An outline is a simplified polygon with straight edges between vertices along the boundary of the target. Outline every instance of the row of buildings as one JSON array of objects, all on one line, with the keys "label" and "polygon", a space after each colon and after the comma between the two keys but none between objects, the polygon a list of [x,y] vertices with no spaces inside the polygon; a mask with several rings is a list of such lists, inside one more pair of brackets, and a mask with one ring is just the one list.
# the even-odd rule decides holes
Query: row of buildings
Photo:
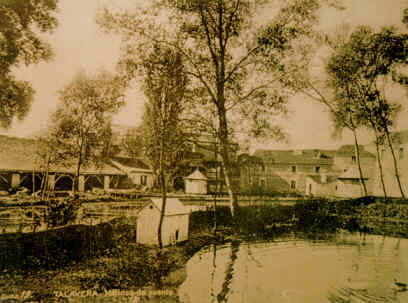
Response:
[{"label": "row of buildings", "polygon": [[[240,188],[250,190],[256,188],[262,192],[289,192],[312,196],[347,197],[359,197],[364,195],[363,188],[354,145],[345,145],[336,150],[257,150],[251,155],[245,155],[247,165],[241,166],[240,181]],[[368,195],[379,196],[384,195],[380,174],[375,143],[359,146],[360,164]],[[407,193],[408,185],[408,131],[403,131],[394,134],[393,147],[403,191]],[[395,174],[394,160],[390,148],[386,145],[380,145],[380,157],[387,196],[392,197],[401,197],[401,192]]]},{"label": "row of buildings", "polygon": [[[232,157],[236,164],[234,168],[234,185],[240,193],[272,193],[278,195],[293,194],[315,196],[361,197],[363,193],[354,145],[345,145],[335,150],[310,149],[296,150],[257,150],[252,154],[238,154],[238,146],[231,143]],[[25,187],[34,192],[40,188],[44,179],[44,161],[37,152],[38,140],[0,136],[0,190],[8,190],[12,188]],[[121,152],[99,165],[86,167],[81,170],[78,191],[88,191],[97,188],[105,190],[132,188],[144,189],[153,187],[154,175],[148,161],[139,157],[131,157]],[[191,144],[190,148],[185,154],[185,158],[174,181],[174,188],[193,194],[205,194],[225,191],[222,172],[216,142],[209,136],[202,136]],[[383,195],[376,155],[376,148],[374,144],[359,147],[361,168],[369,195]],[[53,166],[49,168],[48,185],[52,190],[72,190],[74,175],[74,167]],[[393,158],[387,147],[381,146],[381,159],[388,196],[400,197],[400,191],[396,181]],[[394,149],[396,153],[402,183],[405,191],[408,183],[408,155],[404,155],[408,149],[408,130],[395,136]]]}]

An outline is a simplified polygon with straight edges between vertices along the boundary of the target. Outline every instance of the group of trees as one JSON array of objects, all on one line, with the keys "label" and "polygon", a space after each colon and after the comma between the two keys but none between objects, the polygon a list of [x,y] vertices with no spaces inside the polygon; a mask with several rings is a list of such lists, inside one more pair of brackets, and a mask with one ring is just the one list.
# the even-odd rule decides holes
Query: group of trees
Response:
[{"label": "group of trees", "polygon": [[[219,143],[222,169],[230,199],[230,206],[233,216],[239,211],[237,198],[232,181],[233,164],[230,155],[231,137],[238,133],[254,139],[261,137],[284,138],[284,132],[275,118],[286,113],[287,100],[292,94],[303,93],[327,106],[337,130],[349,129],[354,134],[358,164],[359,156],[357,132],[358,128],[370,128],[375,135],[380,169],[381,159],[378,146],[383,141],[388,143],[394,158],[396,177],[400,185],[401,195],[405,197],[400,181],[391,135],[399,105],[389,100],[384,87],[388,81],[404,85],[404,76],[399,68],[407,63],[407,36],[392,28],[375,31],[368,27],[359,27],[351,34],[330,38],[318,31],[318,17],[322,7],[327,5],[339,7],[337,1],[321,0],[210,0],[155,0],[136,7],[135,11],[117,12],[103,10],[96,20],[101,27],[122,37],[122,53],[119,63],[119,73],[116,77],[105,73],[92,77],[79,75],[59,92],[60,103],[52,118],[48,142],[55,147],[52,151],[54,159],[76,159],[76,188],[81,166],[104,155],[110,136],[110,118],[124,103],[124,92],[133,82],[140,83],[147,99],[141,129],[143,133],[136,141],[150,160],[157,175],[165,203],[168,183],[187,140],[185,134],[204,131],[215,134]],[[42,31],[51,31],[56,25],[55,12],[57,0],[11,0],[0,4],[0,64],[5,72],[0,77],[0,119],[3,126],[9,126],[13,116],[22,117],[27,112],[33,93],[28,83],[16,81],[11,74],[11,68],[22,62],[27,64],[50,58],[50,47],[35,36],[30,25],[34,24]],[[330,54],[325,65],[324,75],[317,80],[311,76],[310,64],[321,47],[328,48]],[[363,173],[359,164],[362,184],[367,194]],[[270,16],[259,18],[263,11],[271,11]]]},{"label": "group of trees", "polygon": [[[328,62],[326,68],[328,76],[328,85],[333,91],[333,99],[334,105],[332,113],[335,122],[340,129],[346,127],[352,130],[355,136],[357,157],[359,159],[356,128],[369,128],[374,134],[381,183],[385,198],[387,195],[386,186],[384,182],[381,160],[380,145],[387,144],[393,158],[396,179],[400,189],[401,197],[405,199],[404,191],[401,183],[397,160],[393,146],[391,131],[395,125],[395,119],[402,106],[387,96],[387,87],[393,84],[392,74],[408,63],[408,35],[400,34],[391,28],[384,28],[379,31],[375,31],[368,27],[360,27],[354,31],[346,41],[335,47],[333,53]],[[360,168],[361,180],[363,176]]]},{"label": "group of trees", "polygon": [[[172,49],[183,58],[184,72],[189,80],[188,86],[189,98],[192,104],[188,107],[194,114],[189,116],[191,123],[196,123],[202,129],[210,130],[215,128],[220,147],[221,162],[230,199],[231,211],[234,215],[238,208],[237,198],[232,183],[232,170],[233,164],[230,158],[230,139],[234,132],[243,130],[253,138],[264,136],[281,138],[283,133],[279,125],[274,118],[286,111],[286,103],[289,92],[282,81],[287,73],[294,72],[291,62],[307,41],[314,39],[314,30],[319,9],[326,1],[312,0],[279,1],[229,0],[205,1],[199,0],[175,0],[167,1],[155,0],[148,7],[142,6],[134,12],[116,13],[105,10],[97,20],[106,29],[122,36],[124,47],[120,65],[128,76],[140,67],[140,56],[158,45]],[[266,24],[259,24],[257,18],[263,9],[269,9],[277,12]],[[165,26],[160,23],[166,17]]]},{"label": "group of trees", "polygon": [[49,60],[52,56],[52,52],[49,44],[39,38],[38,32],[51,32],[57,25],[57,20],[55,16],[57,5],[57,0],[37,0],[33,1],[17,0],[5,0],[0,2],[0,68],[1,72],[0,77],[0,126],[4,128],[9,128],[15,116],[20,120],[25,117],[29,110],[33,97],[34,92],[29,82],[17,80],[13,74],[13,69],[24,64],[27,65],[36,63],[42,60]]},{"label": "group of trees", "polygon": [[329,111],[334,127],[334,133],[338,135],[347,130],[352,132],[355,145],[355,154],[360,174],[360,179],[365,195],[368,194],[363,171],[360,162],[360,147],[357,133],[358,129],[368,129],[374,134],[380,179],[385,197],[387,197],[387,191],[384,179],[380,149],[381,145],[387,145],[393,158],[395,177],[400,189],[401,197],[405,200],[405,194],[400,179],[399,167],[393,146],[395,142],[392,132],[395,128],[396,118],[402,107],[398,100],[393,100],[391,91],[398,86],[404,86],[404,76],[402,72],[408,61],[408,35],[392,27],[375,30],[367,26],[360,26],[350,33],[344,32],[332,37],[325,36],[324,42],[329,54],[324,64],[324,74],[317,77],[308,71],[294,75],[288,80],[289,85],[294,88],[297,92],[302,93],[314,100],[324,104]]}]

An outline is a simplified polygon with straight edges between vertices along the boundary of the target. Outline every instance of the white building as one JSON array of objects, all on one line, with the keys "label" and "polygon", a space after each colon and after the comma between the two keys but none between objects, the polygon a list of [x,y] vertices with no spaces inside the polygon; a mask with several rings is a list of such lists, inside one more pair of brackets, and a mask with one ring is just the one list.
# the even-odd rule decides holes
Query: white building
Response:
[{"label": "white building", "polygon": [[310,196],[323,197],[328,197],[333,196],[336,190],[336,180],[337,180],[336,176],[329,176],[325,174],[321,174],[323,175],[310,175],[306,177],[306,189],[305,191],[306,195]]},{"label": "white building", "polygon": [[[363,187],[361,181],[359,170],[357,165],[353,165],[345,172],[339,176],[337,181],[336,196],[346,198],[356,198],[364,196],[364,192]],[[370,192],[370,184],[368,178],[364,177],[365,183],[368,191]]]},{"label": "white building", "polygon": [[[175,244],[177,242],[188,240],[189,218],[189,210],[176,198],[167,198],[166,201],[165,213],[162,226],[162,241],[163,245]],[[143,244],[158,245],[158,238],[157,236],[161,210],[162,208],[162,198],[152,198],[141,210],[138,215],[137,224],[137,242]]]},{"label": "white building", "polygon": [[207,177],[202,174],[197,168],[193,173],[188,176],[184,178],[185,184],[185,193],[188,194],[207,194],[207,185],[208,181]]}]

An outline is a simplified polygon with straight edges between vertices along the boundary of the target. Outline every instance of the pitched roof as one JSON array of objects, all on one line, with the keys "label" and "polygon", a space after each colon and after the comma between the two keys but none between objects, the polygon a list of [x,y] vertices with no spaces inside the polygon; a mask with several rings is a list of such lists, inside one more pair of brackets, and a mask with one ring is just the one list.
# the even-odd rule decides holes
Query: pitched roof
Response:
[{"label": "pitched roof", "polygon": [[328,175],[327,177],[327,181],[325,182],[323,182],[322,177],[322,175],[308,175],[307,177],[311,179],[315,182],[319,184],[326,184],[335,182],[337,179],[337,177],[332,175]]},{"label": "pitched roof", "polygon": [[[166,198],[165,216],[177,215],[188,214],[189,212],[188,208],[185,207],[179,199],[175,198]],[[162,199],[160,198],[151,198],[152,203],[154,204],[157,209],[161,212],[162,206]]]},{"label": "pitched roof", "polygon": [[[335,153],[336,156],[341,157],[350,157],[355,155],[355,145],[349,144],[351,145],[344,145],[339,148]],[[368,157],[375,158],[375,156],[371,153],[365,150],[364,147],[365,146],[359,145],[359,151],[360,157]]]},{"label": "pitched roof", "polygon": [[30,171],[35,170],[39,168],[41,161],[40,157],[37,153],[38,148],[37,141],[32,139],[20,138],[5,136],[0,134],[0,170],[7,170]]},{"label": "pitched roof", "polygon": [[[335,150],[314,149],[292,150],[269,150],[259,149],[254,152],[253,156],[261,158],[265,162],[270,162],[292,164],[313,164],[317,165],[322,164],[332,164],[334,157],[349,157],[354,156],[354,145],[342,145],[339,149]],[[364,150],[364,146],[359,145],[360,157],[365,157],[376,158],[373,154],[369,152]],[[407,140],[408,138],[408,132],[407,134]]]},{"label": "pitched roof", "polygon": [[327,154],[325,150],[319,150],[315,149],[311,150],[302,150],[298,151],[292,150],[261,150],[263,149],[254,151],[253,156],[261,158],[265,162],[283,163],[298,164],[333,164],[333,159]]},{"label": "pitched roof", "polygon": [[[44,162],[39,153],[40,147],[39,141],[34,139],[19,138],[0,135],[0,171],[33,171],[43,170],[42,166]],[[94,174],[117,175],[124,175],[124,173],[107,163],[102,163],[99,166],[91,165],[84,166],[81,170],[81,174]],[[75,165],[51,165],[50,171],[54,172],[73,173],[75,172]]]},{"label": "pitched roof", "polygon": [[188,176],[183,179],[198,180],[207,180],[207,177],[197,169],[195,171]]},{"label": "pitched roof", "polygon": [[[337,178],[340,179],[360,179],[360,173],[358,168],[357,165],[352,165],[342,174]],[[365,177],[364,177],[364,179],[369,179]]]},{"label": "pitched roof", "polygon": [[147,163],[142,160],[138,158],[122,157],[113,157],[111,160],[125,167],[130,169],[134,169],[151,170]]}]

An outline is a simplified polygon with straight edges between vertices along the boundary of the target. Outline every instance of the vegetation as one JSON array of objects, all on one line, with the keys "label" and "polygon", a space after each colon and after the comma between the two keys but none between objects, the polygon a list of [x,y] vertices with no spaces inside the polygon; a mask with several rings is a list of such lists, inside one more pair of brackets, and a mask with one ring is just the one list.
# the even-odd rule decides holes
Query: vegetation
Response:
[{"label": "vegetation", "polygon": [[394,70],[405,65],[408,57],[406,52],[408,36],[404,34],[398,34],[393,28],[385,28],[378,32],[373,31],[370,27],[360,27],[343,43],[336,47],[327,64],[327,70],[329,77],[329,84],[334,90],[336,99],[341,106],[338,112],[347,114],[337,115],[338,118],[349,122],[358,121],[361,126],[371,128],[375,135],[377,150],[377,156],[385,197],[386,190],[382,174],[381,157],[378,146],[386,139],[394,161],[395,176],[399,186],[402,198],[406,199],[402,187],[398,167],[390,132],[395,122],[395,118],[401,107],[387,98],[386,93],[386,84]]},{"label": "vegetation", "polygon": [[28,65],[51,59],[52,53],[50,45],[41,39],[39,33],[44,33],[51,32],[57,27],[57,20],[55,16],[57,8],[57,0],[37,0],[33,1],[17,0],[8,0],[0,2],[0,68],[2,72],[0,76],[0,126],[6,128],[11,126],[13,118],[16,117],[21,120],[25,117],[29,110],[33,99],[34,91],[28,82],[18,80],[13,76],[14,68],[23,64]]},{"label": "vegetation", "polygon": [[158,233],[158,242],[161,249],[162,247],[162,225],[166,207],[166,202],[168,187],[172,180],[178,163],[182,160],[181,157],[187,139],[185,134],[187,126],[183,123],[182,118],[184,105],[187,101],[185,99],[185,94],[187,86],[187,78],[185,73],[181,54],[159,44],[155,46],[153,51],[145,57],[141,68],[141,72],[145,78],[143,88],[147,99],[143,121],[142,129],[144,135],[142,140],[142,144],[145,154],[150,161],[154,170],[158,177],[158,182],[162,195],[162,203]]},{"label": "vegetation", "polygon": [[[220,152],[225,180],[230,199],[230,207],[233,214],[237,211],[238,203],[236,193],[232,183],[233,164],[230,158],[230,139],[234,129],[255,137],[270,135],[281,138],[283,133],[273,118],[285,111],[287,93],[280,83],[286,73],[285,66],[294,56],[296,43],[300,43],[303,38],[313,34],[312,28],[317,20],[316,14],[321,4],[317,0],[281,1],[272,5],[279,12],[264,25],[257,24],[256,19],[261,10],[269,8],[269,1],[236,0],[202,1],[191,0],[185,1],[171,1],[152,1],[149,7],[141,7],[133,13],[116,14],[105,10],[99,19],[99,23],[109,31],[113,31],[121,35],[126,46],[120,63],[127,70],[132,70],[137,66],[138,56],[144,52],[149,45],[160,44],[176,49],[182,56],[186,67],[186,72],[191,81],[195,118],[199,123],[210,119],[210,125],[216,125],[216,132],[220,145]],[[160,25],[160,19],[164,16],[170,16],[166,21],[166,31]],[[204,128],[209,125],[202,122]]]},{"label": "vegetation", "polygon": [[61,90],[59,92],[60,102],[55,112],[52,117],[52,123],[47,139],[51,152],[46,154],[47,160],[52,159],[70,166],[75,160],[75,176],[73,184],[73,191],[75,192],[78,186],[81,167],[90,163],[96,164],[108,154],[111,135],[110,121],[112,116],[124,103],[123,87],[121,80],[106,73],[102,73],[94,77],[88,77],[83,74],[78,74],[75,79]]}]

